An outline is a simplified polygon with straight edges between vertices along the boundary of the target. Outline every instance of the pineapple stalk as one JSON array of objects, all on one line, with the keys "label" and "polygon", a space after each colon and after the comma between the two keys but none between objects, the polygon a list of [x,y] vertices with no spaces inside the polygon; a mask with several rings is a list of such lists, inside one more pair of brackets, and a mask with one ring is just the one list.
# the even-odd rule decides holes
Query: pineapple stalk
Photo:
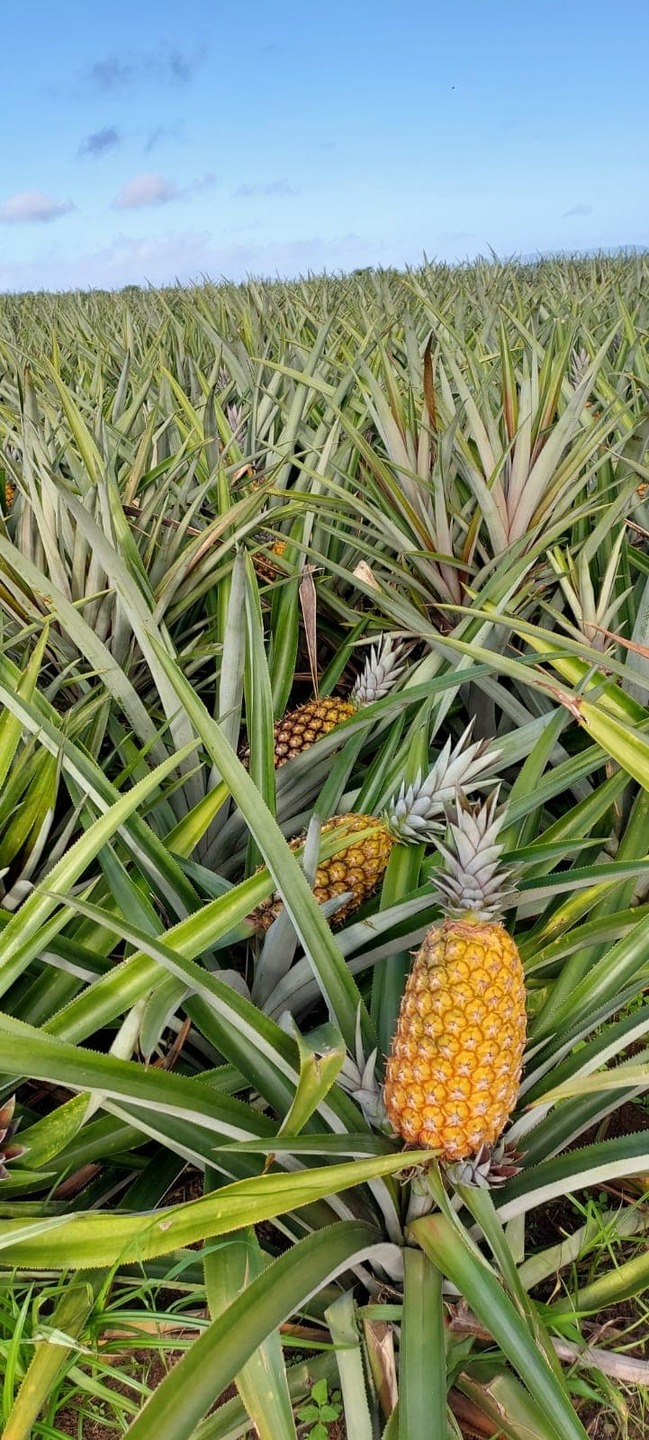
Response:
[{"label": "pineapple stalk", "polygon": [[497,917],[511,895],[511,872],[502,871],[498,838],[505,812],[496,813],[496,795],[475,809],[460,797],[448,845],[436,842],[447,868],[436,880],[445,918],[430,929],[418,953],[405,989],[386,1073],[384,1101],[393,1128],[409,1143],[437,1150],[442,1160],[455,1163],[476,1157],[483,1171],[489,1151],[501,1135],[517,1098],[526,1033],[525,990],[523,970],[517,946]]}]

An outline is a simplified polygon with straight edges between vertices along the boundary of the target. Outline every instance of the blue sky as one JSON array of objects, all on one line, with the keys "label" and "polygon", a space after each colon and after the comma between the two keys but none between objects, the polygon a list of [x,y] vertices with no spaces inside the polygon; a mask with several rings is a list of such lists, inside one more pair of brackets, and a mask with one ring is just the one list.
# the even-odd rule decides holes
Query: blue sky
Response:
[{"label": "blue sky", "polygon": [[646,0],[547,0],[515,5],[509,0],[326,0],[238,0],[195,0],[183,7],[168,0],[116,0],[99,8],[74,0],[6,7],[3,16],[3,83],[0,95],[0,290],[49,289],[230,278],[420,262],[424,256],[453,261],[493,250],[500,255],[649,245],[649,6]]}]

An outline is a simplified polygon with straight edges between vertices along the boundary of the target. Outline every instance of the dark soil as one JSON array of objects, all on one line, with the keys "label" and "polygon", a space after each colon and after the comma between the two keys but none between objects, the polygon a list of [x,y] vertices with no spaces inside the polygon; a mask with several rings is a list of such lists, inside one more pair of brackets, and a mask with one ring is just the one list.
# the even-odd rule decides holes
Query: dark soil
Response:
[{"label": "dark soil", "polygon": [[[88,1397],[84,1399],[80,1399],[80,1406],[70,1403],[57,1412],[55,1423],[62,1435],[89,1440],[113,1440],[124,1433],[123,1427],[115,1416],[111,1415],[108,1403]],[[122,1361],[122,1371],[127,1370],[134,1378],[145,1382],[151,1389],[155,1389],[167,1375],[181,1353],[168,1353],[163,1356],[157,1351],[143,1349],[130,1352]],[[133,1401],[136,1392],[117,1373],[105,1379],[106,1388]]]},{"label": "dark soil", "polygon": [[[115,1415],[111,1415],[109,1404],[89,1397],[84,1400],[79,1399],[81,1404],[69,1403],[57,1412],[54,1422],[62,1435],[84,1440],[112,1440],[124,1434],[124,1427]],[[182,1356],[182,1351],[160,1353],[159,1351],[143,1348],[129,1352],[119,1359],[121,1373],[111,1376],[103,1383],[117,1395],[128,1397],[131,1401],[135,1398],[135,1392],[122,1378],[126,1370],[133,1378],[145,1383],[153,1392]],[[217,1408],[236,1394],[236,1388],[233,1383],[219,1397],[213,1408]]]}]

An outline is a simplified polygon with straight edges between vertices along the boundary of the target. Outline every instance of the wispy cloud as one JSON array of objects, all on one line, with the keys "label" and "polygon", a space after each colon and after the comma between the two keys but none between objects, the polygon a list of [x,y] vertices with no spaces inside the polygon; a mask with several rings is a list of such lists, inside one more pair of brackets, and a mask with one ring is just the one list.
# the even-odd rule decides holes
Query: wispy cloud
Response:
[{"label": "wispy cloud", "polygon": [[86,155],[97,158],[118,147],[121,142],[121,136],[116,126],[112,126],[103,128],[86,136],[79,146],[79,155]]},{"label": "wispy cloud", "polygon": [[592,214],[593,207],[590,205],[581,203],[577,203],[563,213],[563,218],[577,217],[580,216],[588,216]]},{"label": "wispy cloud", "polygon": [[83,79],[93,90],[108,93],[120,92],[144,80],[176,85],[187,85],[204,59],[204,52],[189,53],[176,46],[162,46],[157,51],[115,54],[100,58],[87,67]]},{"label": "wispy cloud", "polygon": [[261,197],[274,198],[293,196],[299,193],[298,188],[292,185],[285,176],[284,177],[267,182],[249,184],[243,183],[234,191],[234,198],[245,199]]},{"label": "wispy cloud", "polygon": [[0,223],[7,225],[16,224],[46,224],[64,216],[76,208],[71,200],[59,201],[39,190],[29,190],[13,194],[0,204]]},{"label": "wispy cloud", "polygon": [[163,63],[163,70],[175,81],[179,83],[186,83],[191,80],[200,62],[200,56],[196,55],[191,56],[183,55],[179,49],[172,49]]},{"label": "wispy cloud", "polygon": [[131,80],[135,78],[136,68],[134,64],[115,56],[96,61],[88,67],[85,78],[89,81],[93,88],[105,92],[111,92],[125,88]]},{"label": "wispy cloud", "polygon": [[167,125],[161,124],[150,130],[145,143],[144,150],[146,154],[151,153],[160,146],[165,144],[169,140],[179,142],[182,138],[182,125],[178,123],[174,125]]},{"label": "wispy cloud", "polygon": [[213,172],[207,172],[202,176],[188,183],[189,184],[178,193],[182,196],[200,195],[213,189],[217,182],[217,175]]},{"label": "wispy cloud", "polygon": [[149,172],[138,175],[124,185],[112,203],[112,209],[125,210],[155,207],[204,193],[213,188],[216,182],[216,177],[211,171],[180,188],[161,174]]}]

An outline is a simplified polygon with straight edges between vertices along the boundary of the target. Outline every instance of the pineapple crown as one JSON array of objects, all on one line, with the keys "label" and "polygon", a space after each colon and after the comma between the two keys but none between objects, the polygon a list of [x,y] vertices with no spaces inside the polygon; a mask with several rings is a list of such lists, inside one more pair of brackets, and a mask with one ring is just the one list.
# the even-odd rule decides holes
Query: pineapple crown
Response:
[{"label": "pineapple crown", "polygon": [[444,910],[451,916],[460,917],[468,914],[479,920],[491,920],[504,908],[515,892],[513,868],[504,869],[500,862],[503,846],[497,839],[506,817],[506,806],[497,811],[498,793],[497,789],[485,802],[473,806],[461,791],[457,794],[455,816],[449,819],[450,843],[446,845],[436,839],[436,846],[446,864],[446,871],[436,874],[436,883]]},{"label": "pineapple crown", "polygon": [[386,696],[405,668],[403,662],[405,655],[403,645],[394,644],[391,636],[382,636],[376,646],[372,646],[361,673],[355,682],[351,692],[351,701],[360,707],[370,704]]},{"label": "pineapple crown", "polygon": [[454,747],[448,739],[425,780],[421,775],[410,785],[402,784],[397,796],[393,798],[383,817],[391,832],[400,843],[415,843],[436,837],[445,827],[447,806],[453,802],[460,791],[465,795],[479,784],[486,783],[483,772],[492,766],[501,752],[488,750],[485,741],[469,742],[473,723],[471,721]]},{"label": "pineapple crown", "polygon": [[570,369],[570,374],[572,382],[576,389],[584,378],[591,362],[591,359],[586,349],[582,346],[579,350],[573,351],[571,358]]}]

